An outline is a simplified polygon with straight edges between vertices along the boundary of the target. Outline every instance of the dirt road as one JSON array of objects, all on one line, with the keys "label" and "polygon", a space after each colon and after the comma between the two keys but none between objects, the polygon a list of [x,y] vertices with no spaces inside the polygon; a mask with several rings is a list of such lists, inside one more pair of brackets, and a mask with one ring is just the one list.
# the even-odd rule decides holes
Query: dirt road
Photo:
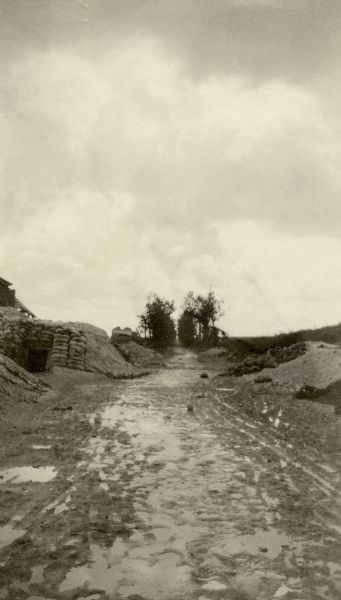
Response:
[{"label": "dirt road", "polygon": [[158,371],[143,379],[115,383],[106,379],[81,379],[33,407],[20,407],[3,449],[0,476],[1,509],[0,532],[0,599],[13,600],[102,599],[159,600],[191,599],[206,600],[220,598],[233,600],[285,598],[289,600],[338,599],[341,593],[341,535],[339,473],[327,457],[301,453],[297,458],[294,448],[240,415],[227,403],[225,392],[213,389],[208,380],[201,379],[194,355],[180,352],[167,363],[170,368]]}]

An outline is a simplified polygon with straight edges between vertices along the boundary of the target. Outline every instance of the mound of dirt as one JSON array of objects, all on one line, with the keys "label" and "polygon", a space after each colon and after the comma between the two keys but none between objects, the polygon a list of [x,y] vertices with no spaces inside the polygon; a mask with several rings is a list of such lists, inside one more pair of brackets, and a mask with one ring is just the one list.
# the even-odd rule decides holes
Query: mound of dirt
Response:
[{"label": "mound of dirt", "polygon": [[0,401],[3,402],[13,401],[11,400],[29,402],[37,399],[40,395],[49,390],[49,386],[30,374],[6,356],[0,354]]},{"label": "mound of dirt", "polygon": [[131,364],[127,361],[117,348],[112,345],[109,337],[105,331],[90,324],[77,322],[72,324],[84,331],[87,337],[87,345],[86,354],[84,360],[84,369],[87,371],[96,372],[116,378],[127,378],[137,376],[146,372],[141,373]]},{"label": "mound of dirt", "polygon": [[240,376],[248,374],[260,372],[264,369],[272,369],[283,363],[289,362],[295,360],[296,358],[305,354],[307,347],[306,343],[300,342],[286,348],[280,348],[268,350],[268,352],[264,355],[249,356],[244,360],[228,367],[227,375],[234,376]]},{"label": "mound of dirt", "polygon": [[[306,342],[306,353],[289,362],[283,363],[274,368],[270,369],[266,368],[261,371],[262,375],[270,375],[275,382],[288,387],[293,392],[297,392],[299,388],[306,385],[318,388],[325,388],[330,384],[341,379],[341,349],[339,346],[314,342]],[[250,379],[251,376],[244,377]]]},{"label": "mound of dirt", "polygon": [[133,341],[129,341],[121,344],[116,343],[115,346],[123,357],[131,364],[137,367],[146,367],[163,366],[164,363],[162,355],[148,348]]}]

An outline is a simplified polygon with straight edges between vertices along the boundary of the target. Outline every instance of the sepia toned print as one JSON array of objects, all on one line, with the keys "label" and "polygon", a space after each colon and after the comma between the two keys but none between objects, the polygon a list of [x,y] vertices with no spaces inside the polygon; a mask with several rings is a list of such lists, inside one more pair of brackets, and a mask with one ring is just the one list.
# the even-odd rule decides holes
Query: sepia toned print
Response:
[{"label": "sepia toned print", "polygon": [[341,593],[341,290],[340,117],[341,5],[330,0],[0,0],[0,600],[339,600]]}]

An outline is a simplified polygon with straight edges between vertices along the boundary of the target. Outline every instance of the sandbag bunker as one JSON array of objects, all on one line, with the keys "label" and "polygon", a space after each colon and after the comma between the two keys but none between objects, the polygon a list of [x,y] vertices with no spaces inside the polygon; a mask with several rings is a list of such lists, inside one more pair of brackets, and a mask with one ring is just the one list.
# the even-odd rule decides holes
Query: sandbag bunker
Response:
[{"label": "sandbag bunker", "polygon": [[85,334],[72,327],[65,325],[59,325],[55,327],[45,323],[37,323],[37,327],[34,327],[26,338],[25,342],[28,352],[26,369],[30,371],[38,371],[48,369],[54,366],[65,367],[72,369],[84,370],[84,359],[86,351],[87,339]]},{"label": "sandbag bunker", "polygon": [[53,367],[65,367],[78,370],[84,370],[84,362],[87,346],[87,337],[84,331],[70,323],[47,321],[29,318],[12,309],[1,309],[0,316],[0,353],[10,358],[30,372],[37,372],[49,370]]}]

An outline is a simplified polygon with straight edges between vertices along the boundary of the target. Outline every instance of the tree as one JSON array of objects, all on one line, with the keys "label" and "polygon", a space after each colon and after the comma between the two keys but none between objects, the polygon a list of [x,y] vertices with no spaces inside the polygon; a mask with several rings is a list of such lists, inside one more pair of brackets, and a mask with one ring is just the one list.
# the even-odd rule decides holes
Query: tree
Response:
[{"label": "tree", "polygon": [[139,321],[141,328],[144,330],[146,338],[148,332],[148,337],[151,341],[153,345],[159,349],[163,349],[174,342],[176,337],[176,331],[175,324],[171,316],[175,309],[174,303],[158,296],[158,295],[154,293],[149,295],[145,306],[145,310],[143,314],[139,316]]},{"label": "tree", "polygon": [[217,334],[215,325],[219,317],[223,315],[222,308],[222,301],[217,299],[214,292],[210,291],[207,296],[198,296],[197,303],[198,301],[198,318],[202,331],[202,341],[206,344],[210,344],[210,338],[213,338],[213,341],[216,341]]},{"label": "tree", "polygon": [[196,332],[196,328],[195,321],[192,315],[187,313],[183,313],[178,321],[178,337],[180,342],[182,346],[187,347],[193,347],[195,343]]},{"label": "tree", "polygon": [[189,320],[182,322],[182,317],[186,315],[191,318],[194,324],[194,344],[206,346],[211,346],[217,344],[218,330],[215,324],[222,315],[222,301],[216,298],[215,292],[211,291],[206,296],[200,295],[195,296],[191,290],[186,296],[184,300],[182,316],[179,318],[179,324],[181,320],[181,328],[185,324],[189,325]]}]

